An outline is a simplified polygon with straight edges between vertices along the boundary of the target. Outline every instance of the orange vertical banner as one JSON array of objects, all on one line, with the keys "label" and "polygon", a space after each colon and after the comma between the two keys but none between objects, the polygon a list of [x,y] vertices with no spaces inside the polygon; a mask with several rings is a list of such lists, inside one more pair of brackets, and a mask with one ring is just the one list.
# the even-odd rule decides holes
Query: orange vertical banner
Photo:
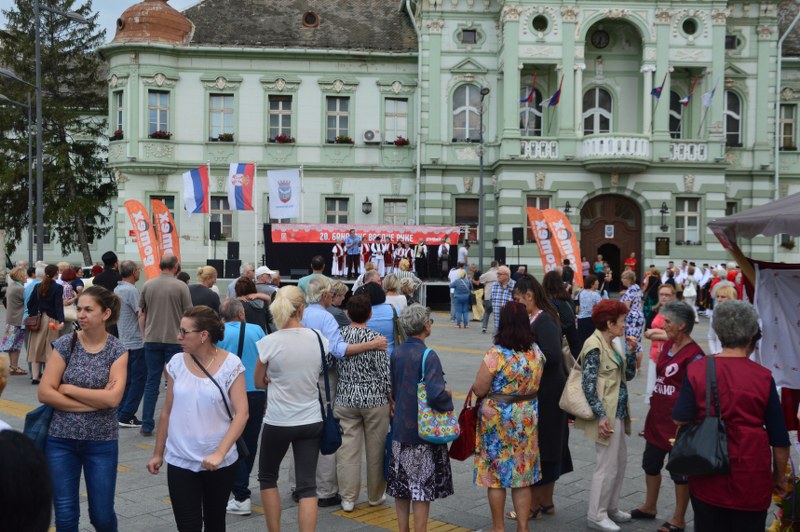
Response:
[{"label": "orange vertical banner", "polygon": [[144,206],[139,201],[133,200],[129,200],[124,203],[133,227],[143,269],[147,279],[155,278],[160,274],[159,261],[159,253],[153,228],[148,214]]},{"label": "orange vertical banner", "polygon": [[561,253],[555,242],[555,236],[549,226],[542,210],[531,207],[527,207],[527,213],[539,251],[542,262],[543,269],[546,273],[554,270],[560,266],[562,261]]},{"label": "orange vertical banner", "polygon": [[159,254],[162,258],[169,253],[177,257],[179,263],[181,262],[179,238],[175,225],[173,216],[164,202],[160,200],[151,200],[151,213],[155,221],[153,225],[155,231],[155,235],[159,245]]},{"label": "orange vertical banner", "polygon": [[580,255],[580,250],[576,236],[569,221],[563,213],[556,209],[547,209],[543,211],[543,215],[549,229],[553,236],[556,246],[560,253],[562,261],[567,258],[570,262],[570,265],[575,273],[574,280],[574,284],[583,287],[583,277],[580,273],[581,268]]}]

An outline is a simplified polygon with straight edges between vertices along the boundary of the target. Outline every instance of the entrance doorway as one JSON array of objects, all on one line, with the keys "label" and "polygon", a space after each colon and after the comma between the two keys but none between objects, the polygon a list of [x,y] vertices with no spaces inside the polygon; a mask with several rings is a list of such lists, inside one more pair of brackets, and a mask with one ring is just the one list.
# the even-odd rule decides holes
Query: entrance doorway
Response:
[{"label": "entrance doorway", "polygon": [[591,199],[581,208],[581,254],[593,264],[598,254],[603,256],[603,260],[607,261],[612,271],[612,278],[607,289],[617,291],[621,288],[620,275],[623,270],[624,258],[635,252],[637,259],[636,271],[637,282],[641,282],[641,273],[644,267],[641,256],[642,228],[642,213],[637,203],[628,197],[615,194],[606,194]]}]

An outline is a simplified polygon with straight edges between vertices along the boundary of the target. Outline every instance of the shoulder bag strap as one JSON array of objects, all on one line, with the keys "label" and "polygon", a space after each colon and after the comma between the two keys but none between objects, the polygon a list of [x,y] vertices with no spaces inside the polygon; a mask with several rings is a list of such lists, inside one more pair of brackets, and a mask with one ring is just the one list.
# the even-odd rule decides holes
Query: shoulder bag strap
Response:
[{"label": "shoulder bag strap", "polygon": [[245,336],[246,322],[240,322],[240,328],[239,339],[238,346],[237,355],[241,360],[243,353],[243,347]]},{"label": "shoulder bag strap", "polygon": [[321,355],[322,364],[325,387],[325,394],[326,404],[329,405],[331,401],[330,396],[330,387],[328,375],[328,367],[325,355],[325,351],[319,333],[315,329],[311,329],[317,337],[320,349]]},{"label": "shoulder bag strap", "polygon": [[199,362],[193,354],[189,355],[196,364],[210,380],[219,390],[221,394],[226,411],[232,422],[233,417],[223,390],[217,382],[203,366]]},{"label": "shoulder bag strap", "polygon": [[718,399],[716,389],[715,360],[713,356],[708,358],[706,370],[706,386],[705,395],[706,417],[711,417],[711,390],[714,386],[715,411],[718,415]]},{"label": "shoulder bag strap", "polygon": [[421,368],[421,375],[420,382],[424,382],[425,369],[425,365],[428,354],[431,350],[431,348],[426,348],[423,355],[422,359]]}]

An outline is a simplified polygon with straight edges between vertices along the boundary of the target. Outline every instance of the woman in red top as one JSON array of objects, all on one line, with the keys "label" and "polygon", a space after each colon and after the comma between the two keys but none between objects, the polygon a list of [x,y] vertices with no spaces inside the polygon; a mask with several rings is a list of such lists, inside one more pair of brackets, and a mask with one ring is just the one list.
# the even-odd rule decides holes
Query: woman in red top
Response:
[{"label": "woman in red top", "polygon": [[[729,474],[689,476],[689,487],[694,515],[694,530],[761,531],[765,529],[767,512],[770,506],[772,492],[780,496],[785,496],[787,489],[785,474],[789,453],[789,438],[783,418],[775,383],[770,370],[748,359],[761,336],[755,310],[750,304],[740,301],[727,301],[718,305],[713,314],[713,326],[723,347],[722,352],[715,356],[716,376],[721,414],[727,430],[730,470]],[[705,414],[707,356],[690,365],[677,402],[673,411],[673,418],[678,425],[700,422]]]},{"label": "woman in red top", "polygon": [[[657,377],[650,401],[650,408],[645,421],[645,436],[646,444],[642,460],[642,466],[646,475],[646,500],[641,506],[630,513],[634,519],[655,519],[657,512],[657,505],[661,482],[661,472],[665,459],[672,447],[669,440],[674,437],[676,430],[670,416],[678,397],[687,368],[691,362],[703,356],[703,350],[690,337],[694,324],[694,312],[688,304],[672,300],[664,305],[659,315],[663,320],[663,328],[667,338],[663,344],[657,360],[656,371]],[[659,527],[658,532],[682,532],[685,527],[685,515],[689,502],[689,491],[686,477],[679,475],[671,475],[675,488],[676,503],[673,516]]]}]

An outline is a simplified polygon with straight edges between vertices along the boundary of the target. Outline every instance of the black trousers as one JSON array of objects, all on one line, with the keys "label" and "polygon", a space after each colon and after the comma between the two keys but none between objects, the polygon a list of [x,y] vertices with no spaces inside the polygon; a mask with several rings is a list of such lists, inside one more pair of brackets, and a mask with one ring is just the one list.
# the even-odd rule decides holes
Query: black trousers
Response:
[{"label": "black trousers", "polygon": [[358,277],[359,273],[360,265],[360,254],[347,254],[347,269],[348,267],[347,278],[349,279]]},{"label": "black trousers", "polygon": [[201,531],[210,532],[225,531],[226,510],[228,499],[238,467],[238,462],[229,466],[213,471],[207,471],[195,472],[168,464],[167,475],[169,493],[178,531],[183,532],[197,532]]},{"label": "black trousers", "polygon": [[250,475],[257,456],[257,450],[260,433],[263,423],[263,416],[266,399],[266,394],[262,391],[255,392],[247,392],[248,404],[250,415],[244,429],[242,436],[248,448],[250,455],[247,459],[237,461],[238,468],[232,490],[234,498],[240,502],[250,498],[251,494],[249,487]]},{"label": "black trousers", "polygon": [[416,274],[420,279],[424,279],[428,277],[428,267],[427,258],[415,258],[415,264]]},{"label": "black trousers", "polygon": [[694,514],[694,528],[696,532],[714,532],[718,531],[733,532],[763,532],[766,527],[767,510],[761,511],[749,511],[737,510],[715,506],[691,497],[691,501]]},{"label": "black trousers", "polygon": [[280,465],[291,444],[294,457],[296,486],[295,493],[299,498],[316,497],[316,470],[323,425],[322,421],[314,423],[296,426],[276,426],[265,424],[262,431],[258,478],[261,490],[276,488],[277,484]]}]

